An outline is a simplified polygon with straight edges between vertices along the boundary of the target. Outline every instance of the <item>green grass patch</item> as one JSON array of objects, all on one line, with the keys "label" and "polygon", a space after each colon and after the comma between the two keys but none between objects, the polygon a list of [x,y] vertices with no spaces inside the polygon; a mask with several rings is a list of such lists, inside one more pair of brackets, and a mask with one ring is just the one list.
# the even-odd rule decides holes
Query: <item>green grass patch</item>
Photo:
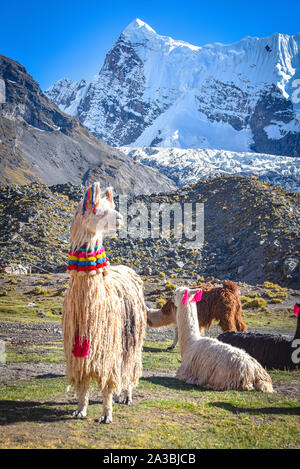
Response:
[{"label": "green grass patch", "polygon": [[[40,296],[9,292],[6,296],[0,296],[0,322],[52,322],[60,322],[61,318],[60,314],[62,309],[63,298],[59,296]],[[46,313],[47,317],[43,318],[38,316],[38,310]],[[34,302],[34,306],[30,305]]]},{"label": "green grass patch", "polygon": [[62,343],[61,345],[38,345],[34,346],[34,345],[24,347],[20,345],[16,346],[12,346],[11,344],[7,344],[6,349],[6,363],[10,364],[15,363],[42,363],[47,364],[60,363],[64,363],[64,356]]},{"label": "green grass patch", "polygon": [[285,309],[281,311],[271,312],[267,308],[255,309],[246,309],[243,305],[243,318],[248,327],[252,327],[272,329],[295,330],[296,328],[296,316],[292,314],[289,310]]},{"label": "green grass patch", "polygon": [[150,370],[175,370],[179,367],[180,363],[180,355],[178,347],[171,351],[166,351],[167,347],[171,345],[173,341],[169,341],[158,342],[148,339],[144,340],[143,355],[143,365],[145,369]]},{"label": "green grass patch", "polygon": [[[6,431],[0,433],[0,448],[7,448],[160,448],[181,448],[185,449],[210,448],[299,448],[299,400],[295,398],[287,398],[279,394],[270,395],[254,392],[243,392],[231,391],[219,392],[209,391],[187,385],[169,377],[142,378],[135,393],[132,407],[114,404],[113,425],[100,425],[96,419],[101,415],[102,407],[96,387],[92,387],[87,419],[76,420],[71,417],[71,413],[77,407],[74,392],[66,393],[67,381],[63,378],[33,379],[2,386],[0,390],[0,421]],[[299,373],[292,373],[293,377],[300,382]]]}]

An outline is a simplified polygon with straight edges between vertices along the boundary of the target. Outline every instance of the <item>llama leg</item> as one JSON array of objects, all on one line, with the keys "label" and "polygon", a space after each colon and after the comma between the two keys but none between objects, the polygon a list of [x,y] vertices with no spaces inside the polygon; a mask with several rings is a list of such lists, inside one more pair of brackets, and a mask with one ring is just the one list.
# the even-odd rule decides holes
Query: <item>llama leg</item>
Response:
[{"label": "llama leg", "polygon": [[132,387],[133,386],[129,385],[127,390],[125,391],[124,395],[123,404],[130,406],[132,403]]},{"label": "llama leg", "polygon": [[73,412],[73,416],[78,418],[82,418],[86,416],[87,412],[88,405],[89,399],[89,390],[88,392],[89,385],[89,381],[82,381],[77,387],[78,405],[77,410]]},{"label": "llama leg", "polygon": [[103,391],[102,395],[103,397],[103,413],[99,420],[100,423],[104,423],[108,424],[112,422],[112,409],[113,393],[107,386]]},{"label": "llama leg", "polygon": [[237,331],[235,321],[231,316],[222,318],[219,322],[219,326],[220,326],[223,332],[230,331]]},{"label": "llama leg", "polygon": [[244,322],[241,317],[236,317],[235,320],[236,327],[237,331],[245,332],[247,331],[247,327],[245,323]]},{"label": "llama leg", "polygon": [[176,325],[174,332],[175,333],[173,342],[171,346],[166,349],[168,350],[173,350],[175,347],[178,341],[178,329]]}]

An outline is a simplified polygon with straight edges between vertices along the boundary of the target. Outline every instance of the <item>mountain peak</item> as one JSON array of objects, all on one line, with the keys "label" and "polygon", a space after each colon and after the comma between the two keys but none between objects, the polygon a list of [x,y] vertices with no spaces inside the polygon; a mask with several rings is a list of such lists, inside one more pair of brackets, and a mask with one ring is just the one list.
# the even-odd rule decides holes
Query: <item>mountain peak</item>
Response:
[{"label": "mountain peak", "polygon": [[156,31],[152,28],[149,25],[138,18],[136,18],[125,28],[122,34],[126,36],[134,37],[139,36],[144,36],[156,34]]}]

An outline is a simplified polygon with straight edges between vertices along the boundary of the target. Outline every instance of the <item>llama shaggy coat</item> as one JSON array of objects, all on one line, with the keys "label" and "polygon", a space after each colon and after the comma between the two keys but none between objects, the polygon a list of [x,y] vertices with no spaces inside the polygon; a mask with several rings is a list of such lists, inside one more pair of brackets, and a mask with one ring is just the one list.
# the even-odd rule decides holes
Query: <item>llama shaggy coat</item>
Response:
[{"label": "llama shaggy coat", "polygon": [[298,316],[296,332],[294,338],[291,340],[278,335],[255,333],[229,332],[224,333],[218,336],[218,340],[242,349],[257,360],[262,366],[268,369],[291,370],[299,368],[299,364],[294,363],[292,359],[292,355],[295,349],[292,345],[293,340],[300,339],[300,314]]},{"label": "llama shaggy coat", "polygon": [[[146,322],[146,315],[143,295],[142,282],[137,274],[130,268],[123,266],[108,267],[106,275],[82,276],[72,276],[64,301],[62,326],[63,326],[64,347],[67,366],[67,376],[70,382],[77,387],[83,381],[96,380],[101,391],[108,386],[114,392],[118,394],[130,386],[136,386],[142,371],[142,346]],[[77,336],[86,337],[90,344],[90,352],[88,357],[82,358],[74,357],[72,351],[74,338]]]},{"label": "llama shaggy coat", "polygon": [[[104,412],[99,421],[109,424],[112,420],[112,393],[120,394],[124,390],[127,394],[127,404],[131,402],[132,387],[136,386],[142,371],[142,347],[146,324],[146,309],[143,292],[143,283],[139,276],[130,268],[125,266],[106,266],[89,271],[87,266],[81,271],[72,269],[68,288],[65,297],[62,314],[62,324],[68,381],[75,386],[78,396],[78,408],[73,415],[80,418],[86,415],[88,403],[88,388],[90,379],[96,381],[102,394]],[[71,229],[72,262],[78,263],[75,253],[82,247],[85,252],[93,251],[94,246],[102,245],[102,231],[115,230],[123,216],[114,210],[114,204],[111,190],[107,188],[105,197],[101,197],[100,184],[96,183],[87,190],[84,201],[80,202],[74,217]],[[83,344],[88,344],[89,352],[77,355],[73,351],[76,347],[76,340],[79,340],[80,348]],[[95,257],[89,257],[92,267]]]},{"label": "llama shaggy coat", "polygon": [[176,308],[179,341],[182,363],[177,372],[176,377],[184,382],[216,390],[226,390],[230,389],[241,390],[256,390],[264,392],[273,392],[272,382],[270,377],[260,364],[244,351],[226,344],[222,343],[216,339],[203,337],[201,336],[198,323],[196,303],[189,302],[196,291],[189,290],[189,300],[184,306],[182,302],[185,291],[185,288],[178,288],[174,295],[174,301]]}]

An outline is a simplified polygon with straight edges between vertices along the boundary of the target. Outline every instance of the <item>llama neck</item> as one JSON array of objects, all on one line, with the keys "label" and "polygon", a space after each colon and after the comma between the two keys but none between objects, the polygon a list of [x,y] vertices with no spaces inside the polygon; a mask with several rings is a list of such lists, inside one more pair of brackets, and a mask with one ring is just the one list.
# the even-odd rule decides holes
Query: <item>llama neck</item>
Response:
[{"label": "llama neck", "polygon": [[102,233],[94,234],[94,235],[90,233],[87,232],[82,236],[73,237],[76,239],[74,239],[73,240],[71,236],[71,244],[74,250],[81,247],[84,246],[88,249],[91,249],[97,245],[100,246],[104,245],[103,244],[103,238]]},{"label": "llama neck", "polygon": [[183,355],[186,349],[190,347],[195,341],[198,341],[201,337],[198,320],[196,303],[189,303],[185,306],[181,304],[178,308],[177,317],[178,335],[178,338],[180,346],[181,355]]}]

